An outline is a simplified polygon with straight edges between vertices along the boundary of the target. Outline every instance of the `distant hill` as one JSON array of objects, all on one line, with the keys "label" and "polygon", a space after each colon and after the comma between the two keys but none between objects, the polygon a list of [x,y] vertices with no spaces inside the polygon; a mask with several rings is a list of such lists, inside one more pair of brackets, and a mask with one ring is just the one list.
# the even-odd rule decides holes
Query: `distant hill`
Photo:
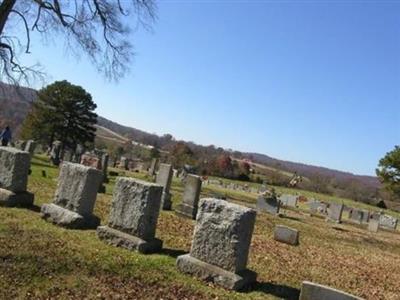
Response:
[{"label": "distant hill", "polygon": [[[355,182],[371,192],[372,193],[380,187],[380,183],[376,177],[370,176],[362,176],[318,166],[314,166],[300,163],[281,160],[273,158],[264,154],[254,153],[246,153],[234,152],[211,146],[204,146],[198,145],[192,142],[184,142],[191,148],[201,152],[213,154],[217,153],[228,152],[235,156],[240,156],[239,159],[248,159],[256,163],[262,164],[271,168],[280,170],[291,174],[296,173],[313,180],[317,181],[323,178],[335,181],[334,186],[339,189],[345,189],[350,183]],[[14,130],[15,134],[18,134],[20,127],[30,108],[31,104],[36,99],[36,91],[32,89],[23,87],[16,89],[6,84],[0,82],[0,126],[4,127],[8,123]],[[99,116],[98,119],[98,135],[105,139],[114,140],[121,143],[131,140],[147,145],[151,145],[164,150],[169,150],[173,144],[179,142],[174,140],[172,136],[168,134],[161,136],[123,125]]]}]

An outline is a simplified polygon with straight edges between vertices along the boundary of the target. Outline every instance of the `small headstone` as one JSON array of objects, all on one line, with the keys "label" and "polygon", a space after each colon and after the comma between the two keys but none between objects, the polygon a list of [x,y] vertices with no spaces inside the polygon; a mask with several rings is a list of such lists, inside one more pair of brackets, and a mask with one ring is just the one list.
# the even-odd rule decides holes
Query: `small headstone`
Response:
[{"label": "small headstone", "polygon": [[177,213],[190,218],[195,219],[197,214],[199,198],[200,196],[201,186],[202,182],[200,177],[192,174],[188,174],[186,178],[185,189],[184,187],[183,198],[182,203],[178,207],[176,211]]},{"label": "small headstone", "polygon": [[54,141],[51,148],[50,153],[50,158],[53,164],[54,165],[58,166],[60,164],[61,158],[62,142],[60,141]]},{"label": "small headstone", "polygon": [[30,155],[28,152],[22,151],[16,148],[8,147],[0,147],[0,206],[29,206],[33,204],[34,196],[32,193],[27,192],[27,186],[30,167]]},{"label": "small headstone", "polygon": [[284,194],[279,197],[279,200],[283,206],[296,208],[297,206],[298,197],[294,195],[293,195]]},{"label": "small headstone", "polygon": [[342,291],[326,286],[318,284],[312,282],[304,281],[302,284],[299,300],[363,300],[363,299]]},{"label": "small headstone", "polygon": [[379,228],[379,220],[377,220],[372,218],[369,220],[368,227],[368,231],[375,232],[375,233],[378,232]]},{"label": "small headstone", "polygon": [[321,214],[326,215],[327,213],[327,205],[326,203],[315,200],[309,202],[310,212],[312,214]]},{"label": "small headstone", "polygon": [[327,214],[327,219],[328,221],[332,221],[337,223],[341,223],[342,216],[343,210],[344,205],[342,204],[330,203],[328,206],[327,210],[328,216]]},{"label": "small headstone", "polygon": [[257,199],[257,209],[260,211],[267,212],[271,214],[279,214],[280,208],[280,202],[274,197],[265,197],[262,195],[260,195]]},{"label": "small headstone", "polygon": [[295,229],[285,226],[281,225],[277,225],[275,228],[274,233],[274,239],[281,242],[291,245],[298,245],[299,243],[299,231]]},{"label": "small headstone", "polygon": [[159,170],[157,175],[156,178],[156,183],[159,185],[163,186],[162,203],[162,209],[165,210],[171,210],[172,206],[170,189],[172,178],[172,166],[168,164],[160,164]]},{"label": "small headstone", "polygon": [[256,212],[252,209],[248,208],[222,200],[209,198],[207,199],[201,199],[199,203],[199,210],[190,253],[177,257],[177,266],[180,271],[186,273],[199,277],[204,280],[211,281],[228,289],[240,290],[255,282],[257,276],[255,272],[251,271],[246,268],[250,244],[255,222]]},{"label": "small headstone", "polygon": [[362,223],[368,223],[370,218],[370,212],[367,210],[362,210],[363,214],[362,221]]},{"label": "small headstone", "polygon": [[102,170],[101,161],[96,155],[90,153],[86,153],[81,156],[81,160],[80,162],[82,165],[98,169],[98,170]]},{"label": "small headstone", "polygon": [[350,220],[355,222],[359,224],[361,224],[363,220],[364,212],[361,210],[355,208],[351,208],[349,211],[349,216],[348,216]]},{"label": "small headstone", "polygon": [[162,247],[162,241],[155,238],[156,229],[161,203],[162,187],[154,184],[130,178],[119,177],[115,185],[112,203],[108,226],[101,226],[97,228],[97,234],[99,238],[110,244],[132,250],[136,250],[142,253],[152,253],[160,251]]},{"label": "small headstone", "polygon": [[102,180],[102,172],[94,168],[85,166],[79,164],[64,162],[61,167],[54,202],[51,204],[44,204],[41,209],[42,217],[47,220],[55,224],[69,228],[96,228],[100,222],[99,218],[93,215],[93,209],[95,204],[98,188]]}]

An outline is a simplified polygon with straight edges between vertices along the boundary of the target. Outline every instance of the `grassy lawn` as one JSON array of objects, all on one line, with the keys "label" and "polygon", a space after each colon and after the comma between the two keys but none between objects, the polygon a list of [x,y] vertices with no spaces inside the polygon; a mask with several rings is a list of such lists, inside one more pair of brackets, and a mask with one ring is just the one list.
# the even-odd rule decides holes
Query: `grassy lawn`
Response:
[{"label": "grassy lawn", "polygon": [[[57,182],[58,169],[49,165],[45,157],[35,157],[32,166],[32,173],[29,179],[29,190],[35,193],[35,207],[31,209],[0,208],[0,299],[213,299],[275,299],[280,298],[295,299],[302,281],[309,280],[334,287],[368,299],[400,299],[400,232],[382,231],[376,234],[366,231],[365,227],[347,223],[339,225],[325,222],[322,218],[310,217],[302,210],[285,210],[285,217],[277,217],[262,213],[258,214],[252,241],[248,267],[258,273],[258,284],[250,291],[239,293],[227,291],[178,272],[175,266],[176,256],[189,251],[194,222],[177,216],[172,212],[161,212],[157,229],[157,237],[164,241],[164,250],[161,254],[145,255],[106,245],[97,238],[94,230],[66,230],[45,222],[40,218],[39,211],[41,205],[52,201]],[[295,247],[276,242],[272,237],[275,224],[287,225],[300,230],[300,246]],[[253,206],[257,195],[207,186],[202,190],[202,196],[209,196],[215,193],[226,194],[229,199]],[[105,194],[98,194],[95,212],[102,220],[103,225],[107,222],[115,177],[111,177]],[[373,208],[350,200],[303,192],[306,196],[334,202],[342,201],[350,206]],[[180,202],[183,186],[174,178],[172,189],[174,206]],[[118,170],[119,174],[150,180],[146,174],[125,172]],[[294,193],[299,191],[277,188],[278,192]],[[46,171],[47,178],[42,177],[42,170]]]}]

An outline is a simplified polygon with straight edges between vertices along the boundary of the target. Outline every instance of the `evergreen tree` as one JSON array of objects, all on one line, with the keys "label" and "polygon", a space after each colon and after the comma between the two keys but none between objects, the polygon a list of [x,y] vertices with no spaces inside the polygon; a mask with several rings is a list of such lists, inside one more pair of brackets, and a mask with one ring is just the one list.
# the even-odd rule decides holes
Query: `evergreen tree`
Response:
[{"label": "evergreen tree", "polygon": [[77,144],[82,144],[93,143],[96,130],[94,126],[97,121],[97,115],[94,111],[97,105],[92,101],[92,96],[81,87],[72,84],[65,80],[55,82],[39,91],[37,100],[33,104],[32,109],[28,115],[23,125],[21,136],[26,139],[31,138],[45,144],[51,145],[53,141],[59,140],[63,143],[63,147],[67,147],[71,149],[75,149]]},{"label": "evergreen tree", "polygon": [[376,169],[376,173],[385,187],[395,198],[400,199],[400,146],[395,146],[395,149],[387,153],[379,162],[378,168]]}]

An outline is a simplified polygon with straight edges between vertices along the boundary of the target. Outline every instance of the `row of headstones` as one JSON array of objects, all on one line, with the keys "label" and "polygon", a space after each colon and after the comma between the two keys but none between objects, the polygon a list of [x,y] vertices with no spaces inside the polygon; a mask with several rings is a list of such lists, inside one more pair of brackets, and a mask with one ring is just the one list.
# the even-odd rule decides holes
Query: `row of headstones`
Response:
[{"label": "row of headstones", "polygon": [[237,191],[248,192],[256,194],[262,193],[264,191],[262,187],[261,188],[257,188],[246,185],[242,185],[235,183],[225,183],[221,180],[213,179],[208,179],[204,181],[204,185],[212,185],[223,188]]},{"label": "row of headstones", "polygon": [[[97,194],[97,187],[103,178],[102,172],[94,168],[74,163],[64,162],[61,167],[58,184],[53,203],[43,205],[41,209],[42,217],[48,221],[69,228],[95,228],[99,238],[109,244],[145,253],[159,252],[162,248],[162,241],[155,237],[158,218],[165,190],[161,185],[124,177],[118,177],[115,186],[109,220],[107,226],[100,226],[100,219],[92,214]],[[247,269],[248,254],[256,217],[255,210],[222,200],[207,198],[199,201],[198,210],[191,248],[189,253],[178,257],[176,263],[180,271],[215,283],[229,289],[240,290],[256,282],[257,273]],[[13,148],[0,147],[0,204],[10,206],[33,204],[33,195],[26,191],[30,161],[30,154]],[[319,295],[345,295],[344,293],[326,287],[304,282],[302,288],[300,299],[307,300]],[[170,172],[170,166],[161,164],[159,173],[161,177]]]}]

